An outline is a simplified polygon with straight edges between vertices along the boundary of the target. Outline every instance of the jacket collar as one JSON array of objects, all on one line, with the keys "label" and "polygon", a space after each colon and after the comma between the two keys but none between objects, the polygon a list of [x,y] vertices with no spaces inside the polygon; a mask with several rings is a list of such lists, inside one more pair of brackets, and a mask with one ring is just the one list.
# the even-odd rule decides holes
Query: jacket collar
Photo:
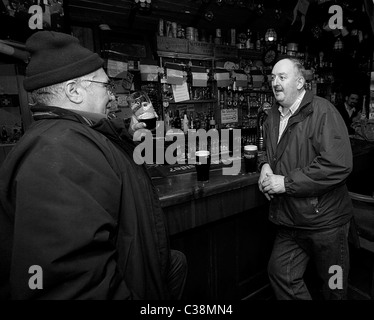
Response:
[{"label": "jacket collar", "polygon": [[82,123],[87,125],[92,126],[98,122],[102,119],[106,119],[108,117],[104,114],[100,114],[78,110],[71,110],[53,106],[32,106],[31,109],[32,115],[35,121],[46,119],[64,119],[71,120]]},{"label": "jacket collar", "polygon": [[125,151],[132,156],[136,144],[133,141],[132,137],[129,133],[124,120],[121,118],[117,118],[109,117],[104,114],[93,113],[77,110],[72,110],[51,106],[34,106],[30,108],[36,121],[46,119],[62,119],[75,121],[89,126],[96,131],[104,135],[112,141],[119,145]]},{"label": "jacket collar", "polygon": [[295,123],[303,121],[307,117],[313,112],[312,104],[311,103],[313,99],[314,95],[311,91],[307,90],[301,102],[299,107],[291,117],[288,122],[287,126],[279,142],[278,141],[279,130],[280,116],[278,109],[280,105],[277,103],[274,104],[270,112],[271,113],[271,117],[270,121],[272,122],[271,126],[272,130],[270,133],[271,148],[276,156],[276,161],[278,161],[285,149],[287,142],[283,139],[289,127]]},{"label": "jacket collar", "polygon": [[[312,112],[312,108],[310,104],[312,102],[314,95],[310,90],[306,90],[305,94],[299,106],[293,115],[294,116],[298,115],[300,113],[304,114],[304,116],[306,116],[310,113]],[[279,113],[278,108],[279,110],[280,105],[277,101],[271,110],[273,116],[278,116],[279,119]],[[306,107],[309,106],[309,108]]]}]

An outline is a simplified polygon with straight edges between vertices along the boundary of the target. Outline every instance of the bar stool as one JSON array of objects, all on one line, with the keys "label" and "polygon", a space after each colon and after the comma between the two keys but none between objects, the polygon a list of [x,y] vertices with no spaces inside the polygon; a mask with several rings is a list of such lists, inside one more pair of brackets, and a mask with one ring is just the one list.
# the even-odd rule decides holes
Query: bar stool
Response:
[{"label": "bar stool", "polygon": [[[359,250],[365,250],[371,253],[373,258],[371,266],[371,280],[370,293],[367,298],[374,300],[374,197],[360,194],[352,192],[349,192],[350,197],[351,197],[354,210],[354,221],[352,222],[351,229],[350,237],[355,247]],[[354,286],[350,286],[355,290]]]}]

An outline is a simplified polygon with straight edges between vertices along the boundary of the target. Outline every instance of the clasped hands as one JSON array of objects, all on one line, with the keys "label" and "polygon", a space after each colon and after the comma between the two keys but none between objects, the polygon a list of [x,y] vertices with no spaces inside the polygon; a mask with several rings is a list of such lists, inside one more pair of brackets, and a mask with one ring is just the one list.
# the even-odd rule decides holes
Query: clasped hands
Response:
[{"label": "clasped hands", "polygon": [[265,196],[269,201],[274,197],[274,194],[278,194],[283,193],[285,192],[284,177],[285,176],[279,175],[275,175],[272,170],[269,164],[268,165],[267,163],[263,165],[258,182],[259,189]]}]

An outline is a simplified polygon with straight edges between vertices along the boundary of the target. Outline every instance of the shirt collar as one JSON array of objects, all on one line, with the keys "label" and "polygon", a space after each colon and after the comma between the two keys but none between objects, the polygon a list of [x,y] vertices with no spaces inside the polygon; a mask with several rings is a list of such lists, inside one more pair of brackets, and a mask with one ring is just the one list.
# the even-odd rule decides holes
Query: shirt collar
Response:
[{"label": "shirt collar", "polygon": [[[302,100],[303,99],[306,92],[305,88],[293,104],[289,109],[287,113],[290,113],[292,115],[296,112],[300,105]],[[283,113],[283,107],[281,106],[279,106],[278,110],[282,116],[283,116],[287,115]]]},{"label": "shirt collar", "polygon": [[352,108],[345,102],[344,104],[347,111],[347,112],[352,113],[356,110],[355,107],[352,107]]}]

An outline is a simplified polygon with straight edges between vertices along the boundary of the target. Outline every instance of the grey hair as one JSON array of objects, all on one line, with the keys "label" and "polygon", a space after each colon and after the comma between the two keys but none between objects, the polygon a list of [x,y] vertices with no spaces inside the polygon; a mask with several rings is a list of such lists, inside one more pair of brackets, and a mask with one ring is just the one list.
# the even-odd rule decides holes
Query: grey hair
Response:
[{"label": "grey hair", "polygon": [[305,75],[306,77],[306,72],[305,68],[299,59],[289,57],[291,58],[284,58],[292,62],[295,70],[295,74],[299,77],[302,77],[304,80],[304,84],[302,88],[305,88],[306,80]]},{"label": "grey hair", "polygon": [[305,76],[306,72],[305,68],[299,59],[295,58],[288,58],[293,64],[296,71],[298,75],[303,77],[305,81]]},{"label": "grey hair", "polygon": [[[65,96],[65,86],[67,81],[60,83],[40,88],[35,90],[30,93],[32,101],[31,105],[35,105],[35,104],[43,106],[49,106],[53,105],[57,102],[63,100]],[[80,83],[82,87],[86,88],[91,85],[91,82],[82,80],[91,80],[95,77],[95,72],[91,73],[73,80],[75,80]]]}]

